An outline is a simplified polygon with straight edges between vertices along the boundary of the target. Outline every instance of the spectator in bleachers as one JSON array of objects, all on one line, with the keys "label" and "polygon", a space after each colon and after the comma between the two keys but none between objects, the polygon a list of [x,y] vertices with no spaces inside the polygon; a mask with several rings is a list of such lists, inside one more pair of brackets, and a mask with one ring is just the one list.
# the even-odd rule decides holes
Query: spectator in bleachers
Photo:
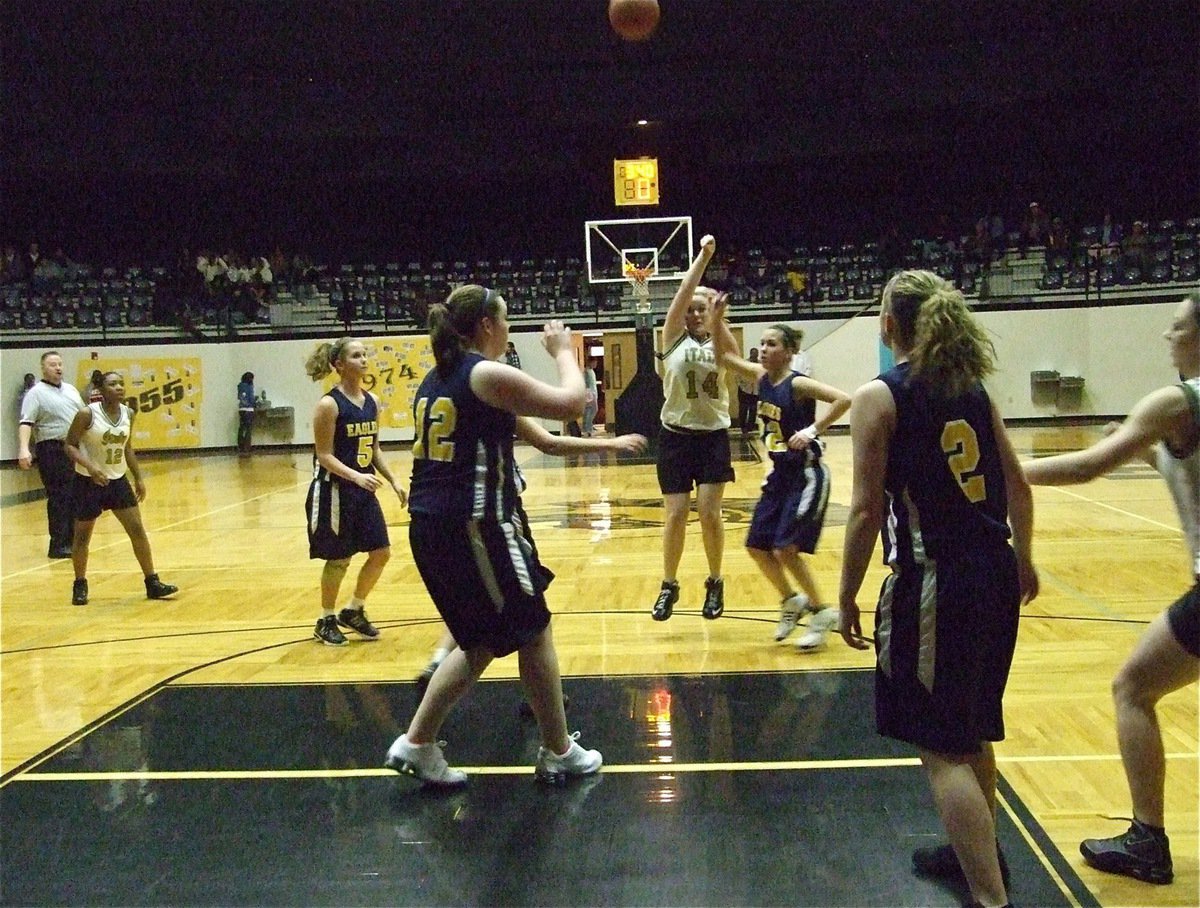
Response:
[{"label": "spectator in bleachers", "polygon": [[1062,218],[1057,216],[1052,219],[1050,228],[1046,240],[1046,246],[1049,251],[1065,253],[1069,252],[1071,244],[1071,235]]},{"label": "spectator in bleachers", "polygon": [[889,275],[898,269],[903,265],[905,252],[904,245],[899,233],[898,225],[892,224],[884,232],[879,241],[879,262],[886,275]]},{"label": "spectator in bleachers", "polygon": [[1125,238],[1122,244],[1122,250],[1126,261],[1141,268],[1144,272],[1148,271],[1150,256],[1150,238],[1146,231],[1146,224],[1140,220],[1134,222],[1129,236]]},{"label": "spectator in bleachers", "polygon": [[1119,246],[1123,238],[1123,229],[1121,225],[1114,222],[1111,212],[1106,211],[1101,225],[1098,238],[1101,245],[1105,247]]},{"label": "spectator in bleachers", "polygon": [[964,245],[964,254],[968,260],[973,261],[986,268],[990,265],[994,257],[994,248],[992,236],[987,218],[983,217],[976,221],[973,232],[967,239]]},{"label": "spectator in bleachers", "polygon": [[989,223],[989,231],[991,239],[994,257],[999,257],[1007,249],[1008,243],[1008,234],[1003,215],[996,213],[991,216]]},{"label": "spectator in bleachers", "polygon": [[22,282],[26,279],[27,275],[24,258],[18,254],[13,244],[6,244],[0,259],[0,284],[8,284]]},{"label": "spectator in bleachers", "polygon": [[1049,233],[1050,225],[1049,217],[1042,209],[1038,202],[1030,202],[1019,232],[1018,247],[1021,255],[1025,256],[1030,247],[1044,246]]},{"label": "spectator in bleachers", "polygon": [[30,243],[27,251],[23,259],[24,271],[27,277],[32,279],[36,268],[43,258],[38,242],[33,239]]}]

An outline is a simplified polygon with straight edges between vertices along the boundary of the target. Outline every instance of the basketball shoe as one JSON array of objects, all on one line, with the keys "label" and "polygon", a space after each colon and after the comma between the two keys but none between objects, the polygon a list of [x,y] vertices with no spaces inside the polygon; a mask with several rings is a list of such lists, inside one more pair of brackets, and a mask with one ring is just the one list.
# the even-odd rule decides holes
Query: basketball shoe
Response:
[{"label": "basketball shoe", "polygon": [[[916,849],[912,855],[913,870],[919,875],[944,879],[962,879],[964,875],[953,847],[948,843],[939,846]],[[1009,870],[1004,853],[997,842],[997,854],[1003,883],[1007,887],[1009,883]]]},{"label": "basketball shoe", "polygon": [[784,600],[781,607],[780,619],[775,632],[775,641],[782,641],[790,635],[797,625],[799,619],[810,607],[810,601],[807,596],[801,593],[796,593]]},{"label": "basketball shoe", "polygon": [[326,645],[339,646],[347,645],[348,641],[338,628],[337,616],[333,615],[319,617],[313,632],[313,637]]},{"label": "basketball shoe", "polygon": [[805,652],[812,652],[818,650],[824,646],[829,631],[838,626],[840,619],[840,613],[838,609],[827,607],[818,611],[809,618],[806,632],[796,641],[796,649]]},{"label": "basketball shoe", "polygon": [[337,615],[337,623],[343,627],[350,628],[369,640],[373,640],[379,638],[379,630],[368,620],[364,609],[343,608]]},{"label": "basketball shoe", "polygon": [[145,577],[145,586],[147,598],[152,599],[161,599],[172,595],[178,591],[178,587],[161,581],[156,573]]},{"label": "basketball shoe", "polygon": [[723,579],[708,577],[705,582],[705,599],[702,609],[702,614],[704,618],[712,620],[718,618],[722,615],[724,607],[723,588]]},{"label": "basketball shoe", "polygon": [[664,580],[657,599],[652,609],[652,618],[657,621],[664,621],[669,619],[673,612],[673,608],[679,597],[679,585],[677,581],[670,581]]},{"label": "basketball shoe", "polygon": [[463,771],[449,768],[440,748],[445,742],[416,745],[409,742],[407,735],[403,734],[393,742],[386,755],[385,766],[399,773],[410,775],[431,786],[454,787],[465,785],[468,777]]},{"label": "basketball shoe", "polygon": [[581,733],[577,731],[570,735],[570,745],[566,753],[558,756],[545,747],[539,747],[535,770],[535,777],[541,783],[563,785],[569,777],[588,775],[599,771],[602,765],[602,756],[598,750],[586,750],[576,742]]},{"label": "basketball shoe", "polygon": [[72,591],[72,605],[87,605],[89,596],[88,584],[87,579],[74,579]]},{"label": "basketball shoe", "polygon": [[1080,845],[1081,854],[1089,865],[1105,872],[1126,875],[1145,882],[1162,885],[1173,882],[1173,868],[1168,838],[1164,832],[1154,830],[1133,818],[1130,827],[1124,834],[1109,838],[1084,840]]}]

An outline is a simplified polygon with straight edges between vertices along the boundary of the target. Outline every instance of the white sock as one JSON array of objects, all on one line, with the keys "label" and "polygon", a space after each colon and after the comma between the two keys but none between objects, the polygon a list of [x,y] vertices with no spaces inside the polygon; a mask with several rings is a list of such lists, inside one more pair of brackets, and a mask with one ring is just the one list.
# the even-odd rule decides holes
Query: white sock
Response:
[{"label": "white sock", "polygon": [[365,600],[356,597],[352,597],[349,603],[344,607],[351,610],[357,610],[362,611],[365,607]]}]

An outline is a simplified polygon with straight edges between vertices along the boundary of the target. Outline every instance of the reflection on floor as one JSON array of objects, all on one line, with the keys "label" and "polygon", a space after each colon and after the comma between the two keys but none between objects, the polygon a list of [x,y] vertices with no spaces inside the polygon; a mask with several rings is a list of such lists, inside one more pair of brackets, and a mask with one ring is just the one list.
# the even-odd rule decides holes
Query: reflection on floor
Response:
[{"label": "reflection on floor", "polygon": [[[912,751],[873,733],[870,671],[569,679],[569,725],[605,754],[606,772],[557,790],[536,786],[530,773],[538,742],[534,724],[521,716],[519,685],[508,681],[483,682],[462,702],[443,728],[449,760],[471,773],[468,789],[436,794],[378,768],[387,746],[412,711],[411,684],[168,688],[0,790],[1,884],[4,904],[343,905],[958,905],[964,891],[913,876],[908,868],[911,849],[939,841],[940,827]],[[1013,872],[1012,901],[1046,906],[1070,904],[1017,827],[1045,842],[1009,790],[999,832]],[[1083,905],[1096,904],[1053,848],[1043,852]]]}]

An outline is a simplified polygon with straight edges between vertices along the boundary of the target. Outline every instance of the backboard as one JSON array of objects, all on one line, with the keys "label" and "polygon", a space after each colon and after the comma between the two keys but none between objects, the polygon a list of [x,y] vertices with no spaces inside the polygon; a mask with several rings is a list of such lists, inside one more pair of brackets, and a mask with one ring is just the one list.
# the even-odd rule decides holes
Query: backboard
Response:
[{"label": "backboard", "polygon": [[681,280],[689,265],[694,252],[691,217],[673,217],[594,220],[585,221],[585,246],[589,283],[594,284],[612,284],[626,281],[625,265],[631,264],[641,268],[651,268],[649,282]]}]

